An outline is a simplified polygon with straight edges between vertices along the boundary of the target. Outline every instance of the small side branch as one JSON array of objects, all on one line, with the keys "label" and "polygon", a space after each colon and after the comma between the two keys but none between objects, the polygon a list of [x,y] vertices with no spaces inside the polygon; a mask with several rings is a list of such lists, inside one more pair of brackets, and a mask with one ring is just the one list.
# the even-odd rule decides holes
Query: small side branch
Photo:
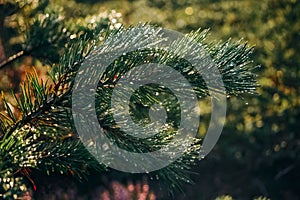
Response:
[{"label": "small side branch", "polygon": [[0,70],[3,69],[3,68],[17,59],[18,59],[24,56],[25,54],[25,50],[24,52],[23,50],[11,56],[7,59],[1,62],[0,65]]}]

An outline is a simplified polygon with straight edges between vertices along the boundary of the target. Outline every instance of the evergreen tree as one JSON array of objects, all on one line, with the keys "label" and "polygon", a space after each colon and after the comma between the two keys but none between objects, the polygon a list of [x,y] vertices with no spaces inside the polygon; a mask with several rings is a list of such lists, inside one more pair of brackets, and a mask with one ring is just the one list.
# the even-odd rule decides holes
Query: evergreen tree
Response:
[{"label": "evergreen tree", "polygon": [[[40,62],[47,64],[51,67],[48,72],[49,78],[41,80],[35,71],[26,75],[26,80],[21,84],[19,92],[13,93],[14,102],[9,102],[3,93],[2,102],[4,109],[0,116],[0,197],[10,199],[16,199],[22,196],[31,187],[34,191],[38,187],[32,178],[31,171],[38,170],[50,175],[57,172],[62,174],[71,175],[79,179],[85,179],[90,171],[94,170],[104,173],[110,169],[104,164],[100,164],[90,153],[83,144],[75,129],[72,114],[72,95],[76,75],[80,72],[81,65],[89,56],[93,56],[97,48],[114,48],[119,34],[128,33],[127,40],[140,40],[145,37],[144,33],[133,35],[136,27],[141,28],[159,39],[158,27],[143,24],[127,28],[120,26],[120,20],[118,13],[112,12],[105,17],[99,16],[88,17],[82,20],[82,24],[74,23],[75,19],[64,19],[63,11],[49,6],[49,1],[44,0],[39,2],[27,1],[7,1],[0,7],[2,15],[10,16],[18,16],[17,21],[21,24],[10,32],[22,39],[11,49],[19,52],[1,62],[0,68],[10,67],[12,63],[17,61],[29,55]],[[250,72],[254,68],[249,57],[253,50],[241,41],[235,42],[230,41],[215,43],[209,43],[205,41],[207,30],[190,33],[184,37],[187,39],[179,42],[177,51],[167,52],[161,49],[149,48],[141,49],[122,55],[111,63],[98,84],[96,96],[96,111],[101,125],[110,139],[124,149],[137,153],[151,151],[158,149],[169,143],[176,134],[176,119],[171,120],[170,124],[174,125],[173,129],[168,129],[152,137],[144,139],[137,139],[133,137],[127,137],[115,123],[112,117],[115,110],[111,110],[110,99],[113,90],[118,79],[132,68],[139,65],[151,63],[166,64],[180,72],[191,84],[198,98],[202,99],[209,95],[209,89],[201,76],[195,75],[193,66],[182,58],[183,52],[195,49],[188,45],[189,39],[196,43],[200,43],[217,66],[222,76],[226,89],[227,95],[240,96],[244,93],[254,93],[256,86],[255,75]],[[183,156],[165,168],[147,174],[154,179],[162,181],[171,191],[180,189],[180,185],[185,182],[191,182],[189,175],[191,166],[196,163],[200,148],[200,140],[195,138],[193,143],[186,150]],[[161,97],[152,94],[163,92],[163,98],[171,94],[159,87],[150,85],[139,90],[133,97],[131,108],[136,120],[146,125],[149,120],[147,116],[149,105],[162,101]],[[174,106],[174,101],[170,100],[166,104]],[[199,52],[195,51],[193,56],[197,57]],[[7,29],[2,22],[2,30]],[[4,22],[4,16],[0,19]]]}]

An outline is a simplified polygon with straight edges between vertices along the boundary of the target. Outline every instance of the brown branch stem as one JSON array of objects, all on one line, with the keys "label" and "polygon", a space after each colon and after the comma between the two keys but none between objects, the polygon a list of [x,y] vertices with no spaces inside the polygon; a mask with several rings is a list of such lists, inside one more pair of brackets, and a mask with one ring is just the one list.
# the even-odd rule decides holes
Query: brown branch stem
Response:
[{"label": "brown branch stem", "polygon": [[0,70],[2,69],[9,64],[22,57],[26,55],[26,52],[22,50],[22,51],[19,52],[9,57],[5,60],[0,63]]}]

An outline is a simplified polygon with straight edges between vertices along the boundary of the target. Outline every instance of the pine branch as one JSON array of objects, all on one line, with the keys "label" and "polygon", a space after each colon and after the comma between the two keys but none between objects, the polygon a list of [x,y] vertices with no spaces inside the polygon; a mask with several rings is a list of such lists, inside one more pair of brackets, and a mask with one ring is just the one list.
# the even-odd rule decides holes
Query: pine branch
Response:
[{"label": "pine branch", "polygon": [[[47,172],[58,171],[62,173],[73,173],[83,178],[88,166],[100,170],[104,170],[106,166],[100,166],[96,160],[90,154],[78,138],[73,122],[71,111],[71,99],[76,75],[84,72],[80,67],[83,61],[89,56],[97,56],[98,51],[113,51],[123,45],[137,44],[141,42],[148,44],[154,44],[160,40],[159,28],[143,25],[136,27],[124,28],[108,33],[102,43],[96,33],[93,38],[84,38],[69,46],[57,65],[56,63],[49,72],[51,80],[44,82],[39,80],[36,74],[27,74],[27,80],[21,88],[21,97],[16,99],[21,114],[21,119],[16,119],[4,97],[3,101],[6,106],[6,114],[0,114],[0,130],[3,134],[1,141],[0,155],[4,155],[12,150],[12,157],[3,156],[0,163],[0,171],[9,165],[13,172],[19,172],[21,168],[28,168],[39,169]],[[131,109],[133,113],[139,113],[135,118],[143,125],[148,124],[147,114],[151,105],[161,102],[164,107],[171,110],[168,129],[157,130],[158,134],[145,139],[137,138],[128,135],[113,121],[113,114],[124,114],[117,108],[112,110],[110,101],[111,95],[118,80],[127,72],[137,66],[150,63],[156,63],[171,66],[182,74],[192,85],[190,92],[195,92],[200,99],[209,94],[209,90],[216,88],[208,88],[202,77],[197,75],[195,66],[183,59],[184,52],[193,52],[193,57],[201,57],[196,46],[192,45],[195,41],[201,43],[215,62],[223,77],[227,93],[231,95],[239,95],[244,92],[252,93],[256,87],[255,76],[250,72],[253,68],[248,60],[252,50],[244,44],[227,42],[215,45],[203,42],[208,31],[198,32],[189,34],[181,40],[173,43],[169,51],[148,47],[123,54],[109,65],[99,82],[96,93],[96,111],[100,124],[108,137],[124,150],[140,153],[153,151],[161,148],[170,143],[178,131],[178,103],[169,91],[164,88],[153,85],[145,86],[132,95]],[[195,139],[191,146],[186,147],[184,155],[169,166],[152,174],[166,182],[172,190],[179,189],[182,182],[191,182],[188,175],[191,165],[196,162],[200,147],[199,140]],[[181,146],[187,142],[185,138],[173,143],[174,147]],[[170,74],[161,74],[171,80]],[[29,151],[34,157],[27,157]],[[113,159],[113,155],[108,157],[105,159]],[[95,67],[88,70],[99,70]],[[152,95],[160,92],[163,95]],[[138,73],[142,73],[143,69],[139,69]],[[85,122],[90,119],[81,119]],[[120,93],[120,98],[125,95]],[[152,37],[146,37],[149,33]],[[122,125],[126,126],[126,122]]]},{"label": "pine branch", "polygon": [[[78,139],[72,128],[70,115],[68,109],[68,105],[62,105],[68,94],[71,94],[67,90],[61,91],[65,86],[67,74],[74,70],[71,68],[77,66],[84,58],[83,54],[87,52],[89,38],[72,46],[72,49],[65,56],[70,58],[68,68],[63,68],[63,73],[54,85],[47,82],[39,81],[36,73],[26,75],[27,79],[21,88],[21,98],[14,97],[22,114],[21,119],[17,120],[17,118],[11,110],[4,97],[3,102],[6,108],[6,114],[0,114],[0,130],[3,135],[0,145],[2,150],[1,155],[5,155],[10,149],[15,149],[9,157],[1,156],[0,169],[10,166],[9,168],[13,167],[12,173],[17,174],[26,168],[40,169],[49,174],[56,171],[66,174],[70,174],[81,179],[85,177],[88,172],[87,169],[92,168],[98,170],[105,170],[105,167],[99,165]],[[25,155],[28,154],[37,154],[33,158],[34,164],[26,165],[22,164],[23,160],[19,160],[20,156],[25,159],[33,157]],[[14,142],[17,138],[21,142],[16,143]],[[3,190],[12,191],[9,187]],[[30,152],[28,148],[34,148]],[[23,144],[27,144],[23,148]],[[10,144],[11,148],[7,145]],[[32,181],[30,177],[28,179]],[[1,186],[0,191],[2,193]]]},{"label": "pine branch", "polygon": [[[191,64],[182,58],[185,52],[194,52],[190,57],[195,57],[199,56],[199,49],[192,44],[196,41],[200,42],[210,55],[215,62],[223,77],[226,90],[228,95],[240,95],[243,93],[252,93],[257,88],[255,77],[251,72],[254,67],[249,64],[249,56],[251,53],[251,49],[247,48],[246,44],[234,43],[228,42],[215,45],[203,42],[208,31],[198,32],[189,35],[181,40],[173,43],[170,47],[170,52],[164,50],[152,48],[139,49],[135,51],[126,53],[121,56],[110,65],[106,69],[99,82],[96,94],[96,110],[99,121],[107,136],[121,148],[130,151],[139,153],[153,151],[162,147],[170,142],[177,130],[175,125],[175,131],[154,129],[160,134],[145,139],[135,138],[123,132],[122,128],[130,129],[130,125],[127,125],[127,121],[122,122],[122,125],[116,123],[113,116],[127,114],[122,112],[122,106],[111,109],[111,96],[117,82],[125,73],[136,67],[140,70],[135,77],[143,73],[144,68],[137,67],[149,63],[156,63],[171,66],[182,74],[189,82],[193,86],[190,92],[195,92],[199,99],[209,95],[209,90],[213,90],[219,92],[218,88],[208,88],[204,81]],[[98,53],[108,54],[116,49],[129,46],[133,49],[141,42],[146,45],[160,41],[160,36],[156,28],[143,27],[142,25],[137,27],[132,27],[128,29],[122,29],[108,36],[99,49],[90,54],[96,57]],[[142,87],[141,92],[134,93],[131,98],[140,105],[137,107],[132,106],[133,110],[136,109],[140,116],[146,116],[151,105],[163,101],[158,96],[153,94],[160,93],[165,90],[161,90],[156,86]],[[167,177],[163,173],[159,173],[172,189],[180,187],[179,180],[181,176],[183,180],[191,181],[184,175],[180,173],[185,169],[185,162],[188,166],[193,156],[192,149],[199,149],[195,140],[195,145],[186,153],[186,157],[182,160],[166,169]],[[162,74],[162,79],[173,80],[170,74]],[[176,116],[176,109],[172,108],[171,116]],[[147,119],[140,121],[142,125],[147,125]],[[97,69],[92,69],[90,74],[97,74]],[[185,144],[185,141],[178,141],[177,145]],[[124,94],[120,93],[119,95],[121,103]],[[170,123],[171,126],[177,123],[176,119]],[[206,66],[204,63],[201,69],[204,71]],[[88,119],[80,118],[88,124]],[[89,73],[85,71],[80,71],[81,74]],[[137,130],[132,129],[128,132],[136,132]],[[79,80],[80,83],[85,84],[84,80]],[[85,99],[83,95],[81,101],[84,103]],[[136,31],[144,28],[144,32]],[[166,104],[162,104],[164,107],[168,106],[167,102]],[[163,97],[169,94],[166,91]],[[91,80],[98,77],[90,77]],[[145,165],[152,164],[145,162]],[[149,37],[149,33],[154,34]],[[152,42],[151,38],[155,38]]]},{"label": "pine branch", "polygon": [[[39,116],[50,110],[52,105],[55,105],[67,97],[64,96],[71,94],[67,92],[61,91],[61,89],[66,87],[67,83],[67,79],[70,74],[74,72],[74,68],[76,69],[87,55],[92,45],[90,47],[88,44],[90,39],[84,39],[77,43],[79,44],[72,45],[71,50],[65,54],[62,59],[62,63],[56,67],[53,68],[51,74],[55,85],[47,85],[48,81],[44,84],[40,84],[36,73],[27,75],[27,79],[21,88],[22,93],[21,94],[22,99],[18,99],[15,95],[15,99],[21,112],[23,116],[20,120],[16,121],[16,118],[13,113],[8,106],[6,106],[7,113],[9,113],[9,116],[15,123],[9,127],[5,135],[9,136],[17,129],[22,127]],[[69,64],[66,66],[61,66],[65,64],[66,61]],[[3,102],[7,105],[5,98]],[[67,88],[68,91],[72,88]],[[67,59],[68,57],[68,61],[63,59]],[[57,72],[59,74],[53,74]],[[59,78],[55,78],[56,75]],[[33,101],[32,98],[36,98]]]}]

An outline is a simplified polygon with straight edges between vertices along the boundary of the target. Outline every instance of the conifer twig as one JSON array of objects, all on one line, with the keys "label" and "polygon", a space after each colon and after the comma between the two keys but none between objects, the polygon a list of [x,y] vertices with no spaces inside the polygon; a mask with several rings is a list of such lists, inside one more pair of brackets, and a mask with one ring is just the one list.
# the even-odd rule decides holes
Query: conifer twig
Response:
[{"label": "conifer twig", "polygon": [[17,53],[9,57],[5,60],[0,63],[0,70],[2,69],[11,63],[18,59],[19,59],[24,56],[28,54],[28,52],[26,52],[23,50],[22,50]]}]

